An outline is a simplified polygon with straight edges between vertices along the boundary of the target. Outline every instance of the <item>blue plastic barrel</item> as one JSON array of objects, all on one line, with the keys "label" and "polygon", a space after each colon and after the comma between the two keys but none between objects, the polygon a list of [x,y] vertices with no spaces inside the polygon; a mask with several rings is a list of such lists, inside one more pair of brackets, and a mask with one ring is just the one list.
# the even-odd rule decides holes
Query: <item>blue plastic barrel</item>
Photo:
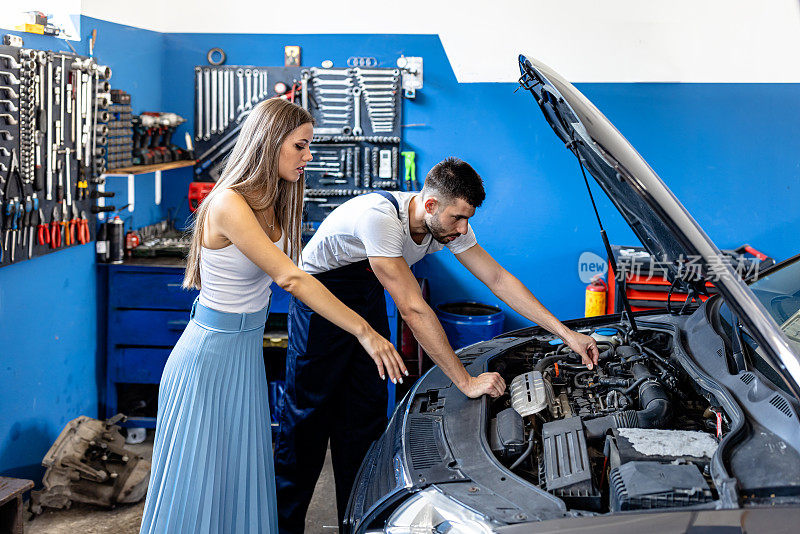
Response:
[{"label": "blue plastic barrel", "polygon": [[487,340],[503,333],[504,325],[504,313],[499,307],[477,302],[448,302],[437,305],[435,310],[450,343],[454,350],[481,341]]}]

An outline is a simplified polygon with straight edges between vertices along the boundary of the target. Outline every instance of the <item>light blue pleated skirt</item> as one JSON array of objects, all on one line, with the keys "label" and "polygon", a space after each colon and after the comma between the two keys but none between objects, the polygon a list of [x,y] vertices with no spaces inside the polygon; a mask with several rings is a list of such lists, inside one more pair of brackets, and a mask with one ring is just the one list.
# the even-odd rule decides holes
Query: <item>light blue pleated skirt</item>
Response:
[{"label": "light blue pleated skirt", "polygon": [[190,321],[167,361],[160,384],[156,430],[151,473],[140,533],[204,533],[215,534],[240,533],[263,534],[277,532],[277,511],[267,386],[263,358],[263,332],[268,308],[252,314],[235,314],[219,312],[195,303]]}]

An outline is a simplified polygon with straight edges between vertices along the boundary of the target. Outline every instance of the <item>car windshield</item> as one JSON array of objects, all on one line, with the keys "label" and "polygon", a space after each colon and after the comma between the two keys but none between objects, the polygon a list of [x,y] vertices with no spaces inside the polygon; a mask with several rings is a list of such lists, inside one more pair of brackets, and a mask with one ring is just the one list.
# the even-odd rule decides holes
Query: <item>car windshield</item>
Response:
[{"label": "car windshield", "polygon": [[[796,354],[800,355],[800,254],[787,262],[779,268],[762,277],[757,278],[749,284],[752,291],[778,325],[789,341],[792,348]],[[754,366],[777,385],[784,387],[783,381],[776,372],[760,354],[757,345],[747,333],[743,331],[743,339],[752,350],[753,362]],[[732,313],[724,302],[720,308],[720,317],[724,328],[729,337],[734,335],[732,327]]]}]

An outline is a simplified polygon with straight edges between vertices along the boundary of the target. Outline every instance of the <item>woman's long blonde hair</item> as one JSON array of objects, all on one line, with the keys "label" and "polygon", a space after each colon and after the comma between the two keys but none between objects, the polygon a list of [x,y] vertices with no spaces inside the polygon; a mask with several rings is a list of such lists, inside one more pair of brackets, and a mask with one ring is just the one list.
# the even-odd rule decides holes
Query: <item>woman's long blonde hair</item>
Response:
[{"label": "woman's long blonde hair", "polygon": [[273,98],[261,102],[255,106],[245,121],[218,182],[194,214],[191,243],[183,285],[187,289],[199,289],[201,284],[199,263],[203,232],[209,205],[215,196],[229,188],[241,194],[254,211],[262,210],[274,205],[275,214],[285,237],[284,251],[297,263],[300,250],[301,223],[305,180],[303,174],[297,182],[291,182],[281,179],[278,172],[281,146],[289,134],[301,125],[315,122],[307,110],[280,98]]}]

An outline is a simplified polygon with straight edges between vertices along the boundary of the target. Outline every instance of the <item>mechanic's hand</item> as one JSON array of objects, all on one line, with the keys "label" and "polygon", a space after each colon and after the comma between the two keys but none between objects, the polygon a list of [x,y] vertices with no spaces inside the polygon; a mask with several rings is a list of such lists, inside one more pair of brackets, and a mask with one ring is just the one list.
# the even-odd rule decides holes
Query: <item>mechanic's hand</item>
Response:
[{"label": "mechanic's hand", "polygon": [[568,335],[562,336],[566,344],[575,352],[581,356],[583,362],[590,370],[598,363],[599,353],[595,339],[587,335],[579,333],[571,330]]},{"label": "mechanic's hand", "polygon": [[465,395],[471,398],[477,398],[485,394],[487,394],[494,398],[498,397],[503,394],[506,388],[505,380],[496,372],[487,372],[474,377],[470,376],[468,381],[464,386],[459,388]]},{"label": "mechanic's hand", "polygon": [[397,352],[392,344],[370,327],[363,336],[357,338],[359,342],[376,364],[380,377],[385,380],[386,374],[388,374],[393,383],[403,382],[403,376],[408,376],[408,372],[402,358]]}]

